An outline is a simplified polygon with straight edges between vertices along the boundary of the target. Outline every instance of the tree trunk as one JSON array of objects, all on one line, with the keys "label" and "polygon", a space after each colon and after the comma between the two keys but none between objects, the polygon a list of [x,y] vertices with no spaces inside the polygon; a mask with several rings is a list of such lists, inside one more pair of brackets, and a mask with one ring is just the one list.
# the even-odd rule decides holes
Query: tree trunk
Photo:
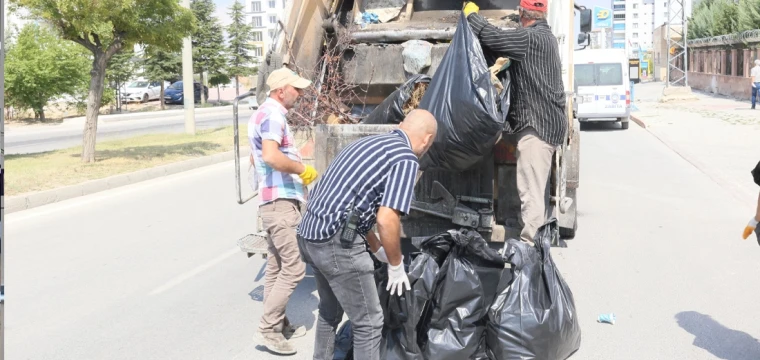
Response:
[{"label": "tree trunk", "polygon": [[218,97],[217,99],[217,103],[221,104],[220,87],[222,85],[217,85],[217,93]]},{"label": "tree trunk", "polygon": [[205,104],[206,103],[204,87],[204,74],[202,70],[200,73],[200,100],[201,105]]},{"label": "tree trunk", "polygon": [[239,95],[239,79],[237,75],[235,77],[235,83],[236,97],[240,96]]},{"label": "tree trunk", "polygon": [[96,51],[93,55],[92,69],[90,73],[91,77],[87,105],[85,126],[84,127],[83,139],[82,162],[89,163],[95,162],[95,151],[97,128],[97,122],[104,89],[104,81],[106,73],[107,58],[105,53],[101,51]]},{"label": "tree trunk", "polygon": [[161,110],[165,110],[165,100],[164,98],[165,94],[164,81],[162,80],[160,84],[160,108]]}]

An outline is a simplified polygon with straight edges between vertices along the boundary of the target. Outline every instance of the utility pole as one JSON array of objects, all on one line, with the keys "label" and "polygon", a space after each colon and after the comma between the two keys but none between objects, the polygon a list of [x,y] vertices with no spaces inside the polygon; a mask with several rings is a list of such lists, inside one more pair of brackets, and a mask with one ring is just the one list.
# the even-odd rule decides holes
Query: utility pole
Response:
[{"label": "utility pole", "polygon": [[[185,114],[185,129],[187,134],[195,135],[194,102],[194,89],[191,36],[183,38],[182,59],[183,99]],[[190,0],[182,0],[182,6],[190,10]]]},{"label": "utility pole", "polygon": [[[0,360],[4,360],[4,328],[5,324],[4,311],[4,277],[5,273],[4,264],[4,247],[5,243],[4,230],[4,169],[4,118],[5,114],[4,107],[4,91],[0,93],[0,124]],[[0,1],[3,4],[0,7],[0,89],[4,89],[4,71],[5,49],[6,45],[5,40],[5,1]]]},{"label": "utility pole", "polygon": [[[668,0],[667,31],[667,54],[666,87],[677,86],[688,86],[688,67],[687,63],[688,59],[687,36],[687,26],[684,0]],[[674,27],[676,25],[680,25],[680,30]],[[680,36],[680,40],[672,39]],[[671,55],[671,48],[675,51]]]}]

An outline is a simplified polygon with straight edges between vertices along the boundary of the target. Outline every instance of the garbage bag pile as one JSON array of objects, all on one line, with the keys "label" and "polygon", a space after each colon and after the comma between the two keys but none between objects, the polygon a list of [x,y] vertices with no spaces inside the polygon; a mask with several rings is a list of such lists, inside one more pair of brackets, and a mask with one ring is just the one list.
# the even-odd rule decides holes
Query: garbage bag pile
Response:
[{"label": "garbage bag pile", "polygon": [[[384,289],[387,282],[387,265],[378,265],[375,272],[384,318],[380,358],[390,360],[429,360],[468,359],[485,360],[540,359],[565,360],[579,349],[581,336],[572,293],[554,264],[549,250],[553,237],[559,236],[557,221],[553,219],[539,229],[535,239],[536,248],[516,240],[509,240],[503,256],[489,247],[487,243],[477,232],[469,230],[453,230],[430,237],[419,244],[420,252],[415,254],[407,270],[412,289],[401,296],[392,296]],[[345,344],[352,339],[349,322],[339,329],[336,339],[334,360],[350,359]],[[511,268],[505,268],[505,263],[509,263]]]},{"label": "garbage bag pile", "polygon": [[[511,78],[507,69],[510,63],[508,59],[496,57],[485,53],[462,13],[451,42],[432,78],[425,75],[415,75],[384,100],[363,122],[367,124],[398,124],[412,108],[426,109],[432,113],[438,122],[438,132],[433,144],[420,162],[421,170],[441,170],[459,172],[467,170],[481,161],[483,157],[491,151],[505,129],[509,105]],[[419,103],[415,105],[413,100],[421,96]]]}]

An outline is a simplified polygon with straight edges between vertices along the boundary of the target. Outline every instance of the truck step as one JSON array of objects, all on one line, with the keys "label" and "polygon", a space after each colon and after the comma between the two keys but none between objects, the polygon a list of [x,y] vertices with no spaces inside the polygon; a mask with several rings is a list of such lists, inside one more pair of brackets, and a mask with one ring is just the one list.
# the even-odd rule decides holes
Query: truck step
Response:
[{"label": "truck step", "polygon": [[246,252],[249,258],[257,254],[261,254],[262,258],[266,258],[268,253],[268,249],[267,232],[259,232],[255,234],[249,234],[238,240],[237,243],[242,252]]}]

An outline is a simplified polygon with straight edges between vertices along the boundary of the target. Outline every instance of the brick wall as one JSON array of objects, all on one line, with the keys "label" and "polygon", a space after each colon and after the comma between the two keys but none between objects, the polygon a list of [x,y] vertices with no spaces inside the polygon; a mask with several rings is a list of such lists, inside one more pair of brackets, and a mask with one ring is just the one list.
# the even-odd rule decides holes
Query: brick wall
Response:
[{"label": "brick wall", "polygon": [[700,90],[708,93],[719,94],[741,100],[749,100],[751,95],[751,84],[750,79],[746,77],[723,75],[688,72],[688,83],[691,88]]}]

